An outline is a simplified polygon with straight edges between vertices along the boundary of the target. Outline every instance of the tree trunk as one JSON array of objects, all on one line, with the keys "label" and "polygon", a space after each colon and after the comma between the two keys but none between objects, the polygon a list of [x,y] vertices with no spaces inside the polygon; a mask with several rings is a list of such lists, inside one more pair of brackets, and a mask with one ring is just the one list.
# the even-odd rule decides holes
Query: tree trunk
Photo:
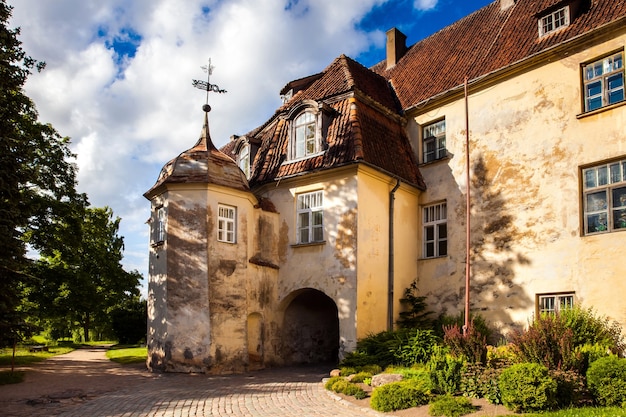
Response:
[{"label": "tree trunk", "polygon": [[89,337],[90,319],[90,315],[88,311],[85,315],[83,323],[84,340],[85,342],[89,342]]}]

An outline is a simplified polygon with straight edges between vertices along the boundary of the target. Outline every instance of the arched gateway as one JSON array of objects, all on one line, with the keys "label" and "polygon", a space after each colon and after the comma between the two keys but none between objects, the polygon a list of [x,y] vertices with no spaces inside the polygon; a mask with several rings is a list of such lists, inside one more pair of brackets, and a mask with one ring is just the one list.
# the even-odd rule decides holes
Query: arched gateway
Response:
[{"label": "arched gateway", "polygon": [[338,310],[334,301],[322,292],[314,289],[303,289],[293,293],[288,297],[284,315],[283,328],[283,358],[286,365],[336,362],[339,348],[339,329]]}]

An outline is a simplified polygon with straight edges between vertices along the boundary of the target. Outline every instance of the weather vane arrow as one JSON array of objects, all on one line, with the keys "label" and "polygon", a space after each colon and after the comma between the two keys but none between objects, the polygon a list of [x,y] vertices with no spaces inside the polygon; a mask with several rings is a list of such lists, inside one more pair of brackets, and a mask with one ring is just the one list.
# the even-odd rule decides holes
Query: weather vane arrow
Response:
[{"label": "weather vane arrow", "polygon": [[209,64],[201,67],[207,74],[207,81],[197,80],[192,80],[192,85],[197,88],[203,90],[207,92],[206,99],[206,105],[208,105],[208,98],[209,92],[221,93],[225,93],[228,91],[221,89],[216,85],[210,83],[210,77],[214,68],[211,64],[211,60],[209,57]]}]

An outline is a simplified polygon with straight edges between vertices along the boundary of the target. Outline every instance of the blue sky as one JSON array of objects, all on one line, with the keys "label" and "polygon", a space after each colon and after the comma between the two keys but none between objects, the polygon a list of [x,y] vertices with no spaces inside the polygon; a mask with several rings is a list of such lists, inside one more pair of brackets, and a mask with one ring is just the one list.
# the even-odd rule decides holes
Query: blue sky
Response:
[{"label": "blue sky", "polygon": [[191,85],[192,79],[206,79],[201,67],[211,59],[215,68],[211,80],[229,93],[211,95],[210,134],[218,147],[226,144],[231,136],[244,134],[265,122],[280,104],[279,91],[289,81],[319,72],[343,53],[370,67],[385,58],[385,32],[395,26],[406,34],[409,46],[491,2],[483,0],[194,0],[7,0],[14,8],[10,26],[21,27],[21,39],[26,53],[47,63],[45,71],[31,75],[25,91],[36,103],[41,121],[52,124],[64,136],[70,136],[79,171],[79,190],[88,194],[93,206],[108,206],[122,219],[120,233],[125,240],[124,266],[129,270],[136,269],[147,278],[149,202],[142,195],[154,184],[162,165],[195,143],[202,127],[205,94]]}]

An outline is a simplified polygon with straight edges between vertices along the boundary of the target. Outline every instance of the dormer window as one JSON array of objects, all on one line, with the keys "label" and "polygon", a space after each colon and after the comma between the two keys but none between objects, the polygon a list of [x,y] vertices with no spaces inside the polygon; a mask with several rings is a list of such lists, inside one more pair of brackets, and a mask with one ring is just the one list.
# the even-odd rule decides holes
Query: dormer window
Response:
[{"label": "dormer window", "polygon": [[539,35],[540,37],[556,31],[570,24],[570,10],[569,6],[565,6],[558,9],[540,17],[538,22],[539,28]]},{"label": "dormer window", "polygon": [[306,158],[314,155],[321,151],[319,141],[317,138],[317,118],[315,114],[309,111],[305,111],[295,118],[293,122],[292,139],[292,159]]}]

